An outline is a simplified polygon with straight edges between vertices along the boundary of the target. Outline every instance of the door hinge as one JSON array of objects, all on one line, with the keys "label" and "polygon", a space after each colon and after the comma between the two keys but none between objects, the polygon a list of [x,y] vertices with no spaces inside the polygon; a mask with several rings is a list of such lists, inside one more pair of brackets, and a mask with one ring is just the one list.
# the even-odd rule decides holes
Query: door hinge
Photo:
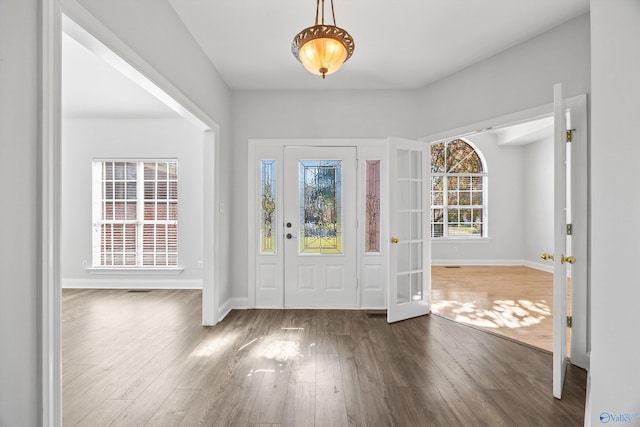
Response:
[{"label": "door hinge", "polygon": [[574,129],[568,129],[570,130],[566,130],[566,142],[572,142],[573,132],[576,130]]},{"label": "door hinge", "polygon": [[572,235],[572,224],[567,224],[566,227],[566,234],[568,235]]},{"label": "door hinge", "polygon": [[572,328],[572,316],[567,316],[567,326],[568,328]]}]

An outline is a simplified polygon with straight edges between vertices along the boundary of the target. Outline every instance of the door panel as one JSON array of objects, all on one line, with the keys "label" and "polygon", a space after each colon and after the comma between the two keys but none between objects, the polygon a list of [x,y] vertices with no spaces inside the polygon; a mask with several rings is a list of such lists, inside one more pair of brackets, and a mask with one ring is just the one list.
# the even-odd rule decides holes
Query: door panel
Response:
[{"label": "door panel", "polygon": [[422,142],[389,138],[389,178],[390,186],[389,227],[391,238],[389,244],[389,280],[387,304],[387,318],[389,323],[429,313],[431,304],[430,293],[430,237],[428,233],[428,227],[424,227],[428,220],[429,208],[427,204],[429,167],[428,145]]},{"label": "door panel", "polygon": [[567,281],[567,264],[564,259],[567,254],[567,240],[571,238],[567,234],[567,213],[571,211],[567,203],[567,171],[570,167],[567,162],[571,159],[567,157],[566,128],[566,117],[561,84],[555,84],[554,89],[554,253],[553,306],[553,396],[561,399],[566,368],[567,360],[566,350],[567,346],[566,333]]},{"label": "door panel", "polygon": [[284,251],[285,307],[294,308],[353,308],[357,306],[356,247],[356,147],[284,147]]}]

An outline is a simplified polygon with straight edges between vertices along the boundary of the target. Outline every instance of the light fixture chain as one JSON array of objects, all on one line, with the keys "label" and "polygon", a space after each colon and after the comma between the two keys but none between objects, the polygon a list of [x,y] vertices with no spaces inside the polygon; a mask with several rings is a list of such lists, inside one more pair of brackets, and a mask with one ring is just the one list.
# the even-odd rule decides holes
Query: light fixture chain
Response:
[{"label": "light fixture chain", "polygon": [[333,20],[334,26],[338,27],[337,26],[335,17],[334,6],[333,0],[331,0],[331,8]]},{"label": "light fixture chain", "polygon": [[315,24],[317,27],[318,23],[319,11],[320,0],[317,0],[316,13],[314,26]]},{"label": "light fixture chain", "polygon": [[325,10],[325,0],[322,0],[322,25],[325,25],[325,18],[324,14]]}]

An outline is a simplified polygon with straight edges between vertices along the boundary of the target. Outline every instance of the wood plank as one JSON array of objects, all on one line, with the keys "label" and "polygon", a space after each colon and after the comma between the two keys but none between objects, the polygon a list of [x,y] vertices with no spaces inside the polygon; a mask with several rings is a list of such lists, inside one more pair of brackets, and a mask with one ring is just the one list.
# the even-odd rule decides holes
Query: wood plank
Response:
[{"label": "wood plank", "polygon": [[316,354],[316,396],[315,425],[322,426],[338,426],[342,427],[348,424],[344,389],[339,360],[337,355],[331,354]]},{"label": "wood plank", "polygon": [[[472,325],[534,346],[549,351],[553,351],[553,274],[523,266],[462,266],[455,268],[440,266],[432,266],[432,311],[454,320]],[[570,314],[570,283],[568,283],[567,314]],[[570,343],[570,334],[566,339]],[[569,335],[571,330],[567,329]]]},{"label": "wood plank", "polygon": [[569,365],[562,401],[551,398],[551,354],[434,315],[425,316],[389,325],[384,319],[368,318],[365,312],[336,310],[255,310],[233,311],[218,325],[209,328],[200,326],[200,295],[195,291],[151,291],[147,296],[112,290],[64,290],[63,295],[63,346],[71,351],[63,353],[64,424],[129,426],[144,425],[325,426],[478,425],[483,426],[541,425],[582,426],[584,413],[586,372]]}]

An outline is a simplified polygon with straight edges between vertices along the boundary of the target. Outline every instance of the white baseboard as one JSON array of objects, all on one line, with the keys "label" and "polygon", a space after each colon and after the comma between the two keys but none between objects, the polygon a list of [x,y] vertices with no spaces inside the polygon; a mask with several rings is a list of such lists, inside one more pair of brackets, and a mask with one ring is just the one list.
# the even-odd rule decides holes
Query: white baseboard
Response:
[{"label": "white baseboard", "polygon": [[520,266],[524,265],[525,261],[520,259],[432,259],[431,262],[433,266]]},{"label": "white baseboard", "polygon": [[85,289],[202,289],[202,279],[187,280],[183,279],[170,280],[138,279],[125,279],[121,277],[119,278],[107,279],[103,278],[97,279],[62,279],[61,284],[62,288]]},{"label": "white baseboard", "polygon": [[224,303],[220,306],[218,311],[219,313],[219,317],[218,322],[222,321],[229,313],[232,309],[239,309],[246,310],[248,307],[248,298],[243,297],[241,298],[230,298]]},{"label": "white baseboard", "polygon": [[553,273],[553,263],[546,263],[534,262],[526,260],[525,259],[524,264],[525,266],[542,271]]}]

